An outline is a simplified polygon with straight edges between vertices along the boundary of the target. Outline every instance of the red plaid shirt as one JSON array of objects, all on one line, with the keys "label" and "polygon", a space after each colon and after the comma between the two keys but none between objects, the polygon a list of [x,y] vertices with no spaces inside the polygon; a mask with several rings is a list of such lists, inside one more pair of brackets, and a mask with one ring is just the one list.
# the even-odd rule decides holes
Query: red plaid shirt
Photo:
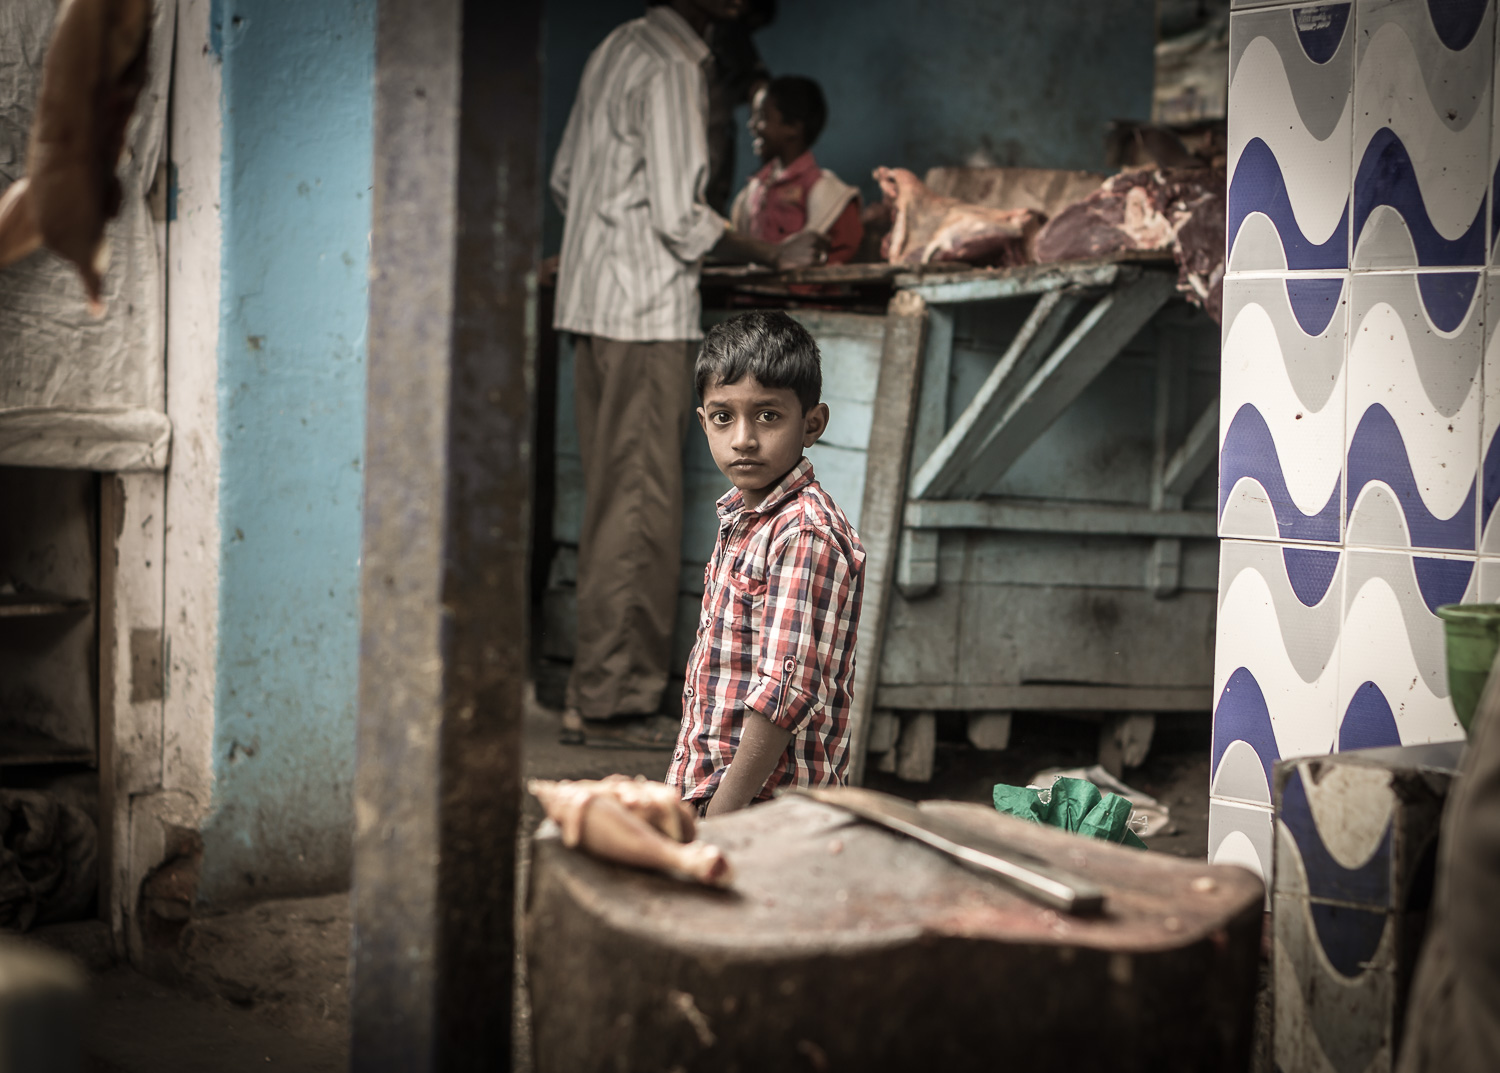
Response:
[{"label": "red plaid shirt", "polygon": [[689,801],[712,796],[738,748],[746,708],[793,732],[792,741],[758,797],[765,799],[782,787],[842,785],[847,768],[856,636],[861,600],[865,554],[856,533],[840,509],[814,479],[812,463],[805,458],[770,492],[759,508],[747,509],[737,489],[718,500],[720,524],[715,550],[705,572],[705,589],[698,632],[686,672],[682,726],[667,779]]}]

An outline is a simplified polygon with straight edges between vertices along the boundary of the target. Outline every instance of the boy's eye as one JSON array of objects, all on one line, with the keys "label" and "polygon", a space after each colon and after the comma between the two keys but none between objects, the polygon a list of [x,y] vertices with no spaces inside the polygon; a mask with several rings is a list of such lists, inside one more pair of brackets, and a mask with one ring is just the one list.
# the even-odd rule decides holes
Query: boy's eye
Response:
[{"label": "boy's eye", "polygon": [[722,425],[730,423],[732,419],[730,414],[725,411],[716,411],[709,417],[713,423]]},{"label": "boy's eye", "polygon": [[773,411],[762,411],[760,417],[763,421],[770,422],[777,420],[780,415]]}]

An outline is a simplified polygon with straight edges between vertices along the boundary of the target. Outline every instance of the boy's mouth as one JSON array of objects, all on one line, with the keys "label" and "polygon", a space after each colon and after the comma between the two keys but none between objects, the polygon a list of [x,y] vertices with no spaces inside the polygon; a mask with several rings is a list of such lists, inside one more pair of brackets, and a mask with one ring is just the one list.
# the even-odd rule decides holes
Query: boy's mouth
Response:
[{"label": "boy's mouth", "polygon": [[760,467],[763,463],[758,460],[748,459],[739,459],[729,463],[729,468],[735,470],[746,469],[746,470]]}]

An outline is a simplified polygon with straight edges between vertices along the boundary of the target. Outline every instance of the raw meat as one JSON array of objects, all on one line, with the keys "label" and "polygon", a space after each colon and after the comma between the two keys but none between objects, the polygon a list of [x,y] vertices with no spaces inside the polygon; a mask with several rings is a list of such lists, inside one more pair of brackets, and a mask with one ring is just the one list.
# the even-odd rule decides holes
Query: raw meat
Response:
[{"label": "raw meat", "polygon": [[1179,267],[1179,290],[1219,321],[1224,270],[1225,172],[1215,167],[1176,169],[1143,169],[1122,172],[1108,180],[1098,191],[1059,213],[1036,234],[1032,249],[1038,263],[1092,259],[1125,252],[1171,252]]},{"label": "raw meat", "polygon": [[1015,266],[1029,262],[1028,243],[1045,218],[1031,209],[1003,210],[968,203],[936,194],[907,169],[880,167],[873,172],[893,213],[893,226],[881,252],[891,264],[924,264],[936,262],[960,262],[973,265]]},{"label": "raw meat", "polygon": [[564,846],[580,846],[597,857],[655,870],[682,873],[706,885],[724,887],[732,881],[732,869],[721,849],[708,843],[692,841],[696,831],[693,811],[670,786],[614,775],[601,780],[530,780],[528,790],[540,800],[548,816],[559,825]]},{"label": "raw meat", "polygon": [[62,0],[44,62],[28,151],[27,176],[12,184],[0,201],[0,267],[20,259],[43,244],[74,264],[83,278],[92,310],[102,314],[101,277],[107,258],[103,228],[119,210],[122,194],[115,172],[123,147],[126,128],[145,80],[151,9],[150,0]]}]

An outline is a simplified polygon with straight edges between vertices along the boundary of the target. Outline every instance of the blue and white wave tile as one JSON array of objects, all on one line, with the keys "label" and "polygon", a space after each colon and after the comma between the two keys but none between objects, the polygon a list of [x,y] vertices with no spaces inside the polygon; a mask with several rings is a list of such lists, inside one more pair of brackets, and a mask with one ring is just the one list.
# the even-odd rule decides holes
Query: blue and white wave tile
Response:
[{"label": "blue and white wave tile", "polygon": [[1208,858],[1210,863],[1238,865],[1257,873],[1266,885],[1266,904],[1269,909],[1271,878],[1273,874],[1273,813],[1269,808],[1247,805],[1220,799],[1211,799],[1209,811]]},{"label": "blue and white wave tile", "polygon": [[1355,54],[1353,4],[1336,3],[1231,14],[1229,95],[1234,109],[1229,127],[1228,272],[1344,269],[1348,264],[1348,232],[1351,195],[1350,155]]},{"label": "blue and white wave tile", "polygon": [[1348,279],[1344,276],[1308,278],[1232,277],[1225,279],[1221,377],[1219,533],[1223,537],[1337,543],[1342,535],[1341,489],[1346,391],[1345,362]]},{"label": "blue and white wave tile", "polygon": [[1389,1069],[1398,929],[1389,911],[1392,901],[1392,804],[1389,771],[1351,766],[1325,766],[1318,781],[1303,778],[1300,764],[1283,786],[1276,827],[1274,964],[1277,1007],[1274,1056],[1283,1069],[1321,1068],[1359,1070]]},{"label": "blue and white wave tile", "polygon": [[1483,374],[1485,396],[1484,403],[1479,507],[1480,511],[1481,554],[1500,554],[1500,522],[1495,521],[1496,507],[1500,502],[1500,333],[1496,333],[1496,321],[1500,314],[1500,272],[1492,271],[1486,274],[1484,282],[1486,311]]},{"label": "blue and white wave tile", "polygon": [[1353,197],[1350,225],[1353,237],[1353,268],[1480,266],[1487,262],[1487,194],[1492,178],[1490,143],[1492,120],[1496,16],[1494,0],[1358,0],[1359,48],[1354,78]]},{"label": "blue and white wave tile", "polygon": [[1476,602],[1479,589],[1478,560],[1468,556],[1434,556],[1370,550],[1352,550],[1345,553],[1344,615],[1340,639],[1336,751],[1457,740],[1463,736],[1449,699],[1443,627],[1435,608],[1447,603]]},{"label": "blue and white wave tile", "polygon": [[1221,543],[1211,774],[1213,796],[1270,808],[1272,766],[1281,757],[1326,754],[1333,749],[1338,717],[1338,669],[1345,553],[1337,549],[1227,540]]},{"label": "blue and white wave tile", "polygon": [[1479,603],[1500,603],[1500,560],[1487,558],[1480,558],[1478,566],[1478,593],[1477,598]]},{"label": "blue and white wave tile", "polygon": [[1478,272],[1355,274],[1351,289],[1345,489],[1346,511],[1345,541],[1349,546],[1474,551],[1476,536],[1480,436],[1482,421],[1483,302]]}]

